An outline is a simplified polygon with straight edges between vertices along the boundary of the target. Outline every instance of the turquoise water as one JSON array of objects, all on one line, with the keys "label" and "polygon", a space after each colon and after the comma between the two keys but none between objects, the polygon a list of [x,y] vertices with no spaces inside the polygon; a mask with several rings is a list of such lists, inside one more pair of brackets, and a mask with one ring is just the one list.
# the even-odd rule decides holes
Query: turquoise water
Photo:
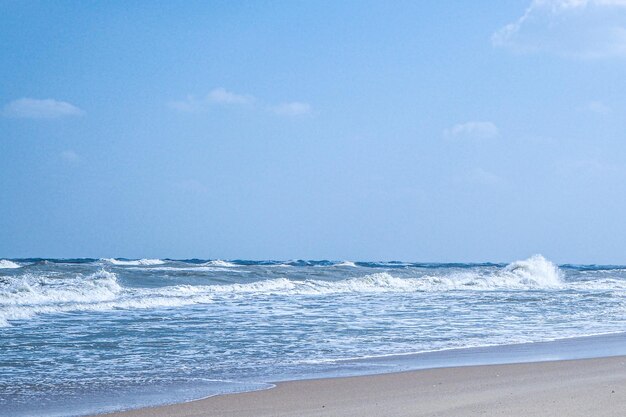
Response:
[{"label": "turquoise water", "polygon": [[408,355],[438,350],[449,354],[436,353],[437,366],[458,363],[457,348],[510,345],[626,331],[626,266],[557,266],[540,256],[508,264],[436,264],[391,262],[269,261],[139,260],[105,259],[50,260],[38,259],[0,260],[0,416],[66,416],[187,400],[220,393],[270,387],[268,381],[334,375],[357,374],[399,369],[422,367],[434,354]]}]

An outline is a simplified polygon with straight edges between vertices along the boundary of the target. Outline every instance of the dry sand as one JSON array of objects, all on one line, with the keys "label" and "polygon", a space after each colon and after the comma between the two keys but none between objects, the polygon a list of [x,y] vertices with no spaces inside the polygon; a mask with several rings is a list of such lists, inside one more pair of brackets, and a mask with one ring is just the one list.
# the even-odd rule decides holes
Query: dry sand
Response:
[{"label": "dry sand", "polygon": [[117,417],[177,417],[240,416],[260,417],[269,416],[530,416],[626,416],[626,356],[605,358],[499,365],[475,366],[434,369],[366,376],[284,382],[269,390],[217,396],[187,403],[108,414]]}]

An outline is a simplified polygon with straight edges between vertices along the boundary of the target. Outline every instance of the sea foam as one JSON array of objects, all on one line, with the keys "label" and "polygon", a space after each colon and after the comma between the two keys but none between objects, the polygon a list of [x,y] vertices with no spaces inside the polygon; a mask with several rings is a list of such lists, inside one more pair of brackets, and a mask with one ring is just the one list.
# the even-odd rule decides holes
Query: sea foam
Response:
[{"label": "sea foam", "polygon": [[114,265],[123,266],[140,266],[161,265],[167,262],[159,259],[150,259],[128,260],[120,260],[113,258],[106,258],[101,260],[110,263]]},{"label": "sea foam", "polygon": [[[528,259],[514,262],[503,268],[471,271],[459,271],[449,270],[436,274],[416,273],[416,276],[394,276],[393,272],[387,271],[336,280],[292,278],[287,272],[281,277],[254,281],[223,284],[211,283],[207,285],[170,285],[158,287],[143,287],[125,286],[120,283],[116,274],[103,269],[88,275],[77,274],[69,276],[24,274],[19,276],[4,277],[0,284],[0,325],[7,325],[9,321],[23,319],[41,314],[73,311],[165,308],[232,299],[273,296],[315,296],[335,294],[364,294],[462,291],[495,291],[552,290],[564,287],[561,270],[539,254]],[[192,268],[177,268],[191,273],[195,269],[205,269],[220,270],[218,266],[200,266]],[[230,271],[224,262],[219,262],[224,271]],[[155,260],[118,261],[120,262],[143,262]],[[168,267],[168,271],[175,271],[177,267]],[[602,285],[608,286],[612,283],[602,281]],[[580,283],[586,287],[593,284]]]},{"label": "sea foam", "polygon": [[212,298],[207,288],[184,285],[155,288],[124,288],[119,282],[115,273],[103,270],[85,276],[79,274],[70,277],[66,277],[26,274],[15,277],[6,277],[0,284],[0,327],[9,325],[9,321],[27,319],[37,315],[75,311],[99,311],[121,309],[143,309],[172,307],[211,302]]},{"label": "sea foam", "polygon": [[219,260],[212,260],[207,262],[201,265],[207,266],[224,267],[236,267],[237,265],[227,261],[221,260],[217,259]]},{"label": "sea foam", "polygon": [[541,255],[535,255],[525,260],[513,262],[506,267],[504,273],[513,276],[520,284],[524,285],[542,287],[560,287],[563,283],[562,278],[562,274],[558,267],[546,259]]},{"label": "sea foam", "polygon": [[12,269],[19,268],[22,266],[12,261],[3,259],[0,259],[0,269]]},{"label": "sea foam", "polygon": [[417,277],[397,277],[388,272],[369,274],[359,277],[333,281],[314,279],[296,280],[286,277],[241,284],[215,285],[208,287],[209,291],[215,294],[302,295],[317,295],[341,293],[379,293],[402,292],[441,292],[458,290],[490,291],[499,290],[525,290],[556,289],[563,286],[561,274],[557,267],[539,254],[528,259],[512,263],[505,267],[494,272],[485,273],[473,272],[449,272],[438,275],[424,275]]}]

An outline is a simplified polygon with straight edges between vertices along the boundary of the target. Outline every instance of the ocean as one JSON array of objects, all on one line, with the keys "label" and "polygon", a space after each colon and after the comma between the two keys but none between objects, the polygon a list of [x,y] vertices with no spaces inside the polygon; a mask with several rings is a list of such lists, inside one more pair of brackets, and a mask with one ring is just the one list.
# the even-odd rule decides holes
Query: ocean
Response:
[{"label": "ocean", "polygon": [[[626,266],[556,265],[539,255],[508,264],[379,262],[200,260],[140,259],[0,259],[0,416],[71,416],[189,400],[222,393],[268,388],[272,381],[328,376],[355,375],[421,367],[434,355],[466,349],[482,352],[488,347],[543,346],[544,352],[553,349],[543,343],[595,335],[623,334],[626,329]],[[449,353],[438,366],[454,364]]]}]

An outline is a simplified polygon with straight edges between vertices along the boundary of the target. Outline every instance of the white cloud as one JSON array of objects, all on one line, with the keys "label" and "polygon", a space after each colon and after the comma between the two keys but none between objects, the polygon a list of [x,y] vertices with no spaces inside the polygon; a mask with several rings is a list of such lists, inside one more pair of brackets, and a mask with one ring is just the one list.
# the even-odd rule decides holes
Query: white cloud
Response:
[{"label": "white cloud", "polygon": [[556,162],[557,173],[562,176],[570,178],[575,176],[582,177],[602,177],[613,176],[621,172],[621,168],[617,165],[612,163],[603,158],[596,156],[585,156],[587,157],[562,159]]},{"label": "white cloud", "polygon": [[70,116],[78,116],[84,113],[81,109],[69,103],[52,99],[42,99],[20,98],[5,105],[2,110],[2,115],[6,117],[17,118],[46,119],[53,119]]},{"label": "white cloud", "polygon": [[182,100],[174,101],[169,103],[169,107],[181,112],[196,113],[207,111],[214,106],[226,106],[230,107],[239,106],[250,106],[250,108],[257,110],[266,110],[278,115],[287,116],[300,116],[312,114],[312,108],[310,104],[300,101],[286,102],[275,105],[264,103],[251,95],[235,93],[222,88],[215,88],[202,98],[197,98],[191,95]]},{"label": "white cloud", "polygon": [[255,100],[253,96],[248,95],[238,94],[228,91],[223,88],[217,88],[208,93],[207,100],[213,103],[220,104],[250,104]]},{"label": "white cloud", "polygon": [[60,157],[66,161],[71,162],[75,162],[80,160],[80,156],[73,150],[69,149],[71,150],[65,150],[60,153]]},{"label": "white cloud", "polygon": [[186,99],[174,101],[168,103],[169,107],[178,111],[185,112],[193,112],[200,111],[207,106],[206,104],[190,95],[185,98]]},{"label": "white cloud", "polygon": [[587,109],[592,112],[594,113],[601,114],[607,114],[611,113],[612,109],[607,105],[604,103],[600,101],[592,101],[587,104]]},{"label": "white cloud", "polygon": [[289,102],[287,103],[282,103],[278,105],[274,106],[270,108],[275,114],[287,116],[297,116],[308,115],[312,113],[312,108],[308,103],[300,102]]},{"label": "white cloud", "polygon": [[174,101],[169,103],[170,107],[176,110],[184,112],[199,112],[204,111],[214,105],[237,106],[254,104],[255,98],[250,95],[240,94],[229,91],[223,88],[216,88],[211,91],[203,98],[199,98],[189,95],[184,100]]},{"label": "white cloud", "polygon": [[499,133],[497,126],[493,122],[487,121],[470,121],[465,123],[457,124],[449,128],[445,129],[443,133],[446,138],[478,138],[485,139],[497,137]]},{"label": "white cloud", "polygon": [[554,53],[562,56],[587,59],[626,56],[626,0],[533,0],[520,18],[496,31],[492,36],[492,44],[497,47],[502,47],[518,52],[535,52],[542,51]]}]

